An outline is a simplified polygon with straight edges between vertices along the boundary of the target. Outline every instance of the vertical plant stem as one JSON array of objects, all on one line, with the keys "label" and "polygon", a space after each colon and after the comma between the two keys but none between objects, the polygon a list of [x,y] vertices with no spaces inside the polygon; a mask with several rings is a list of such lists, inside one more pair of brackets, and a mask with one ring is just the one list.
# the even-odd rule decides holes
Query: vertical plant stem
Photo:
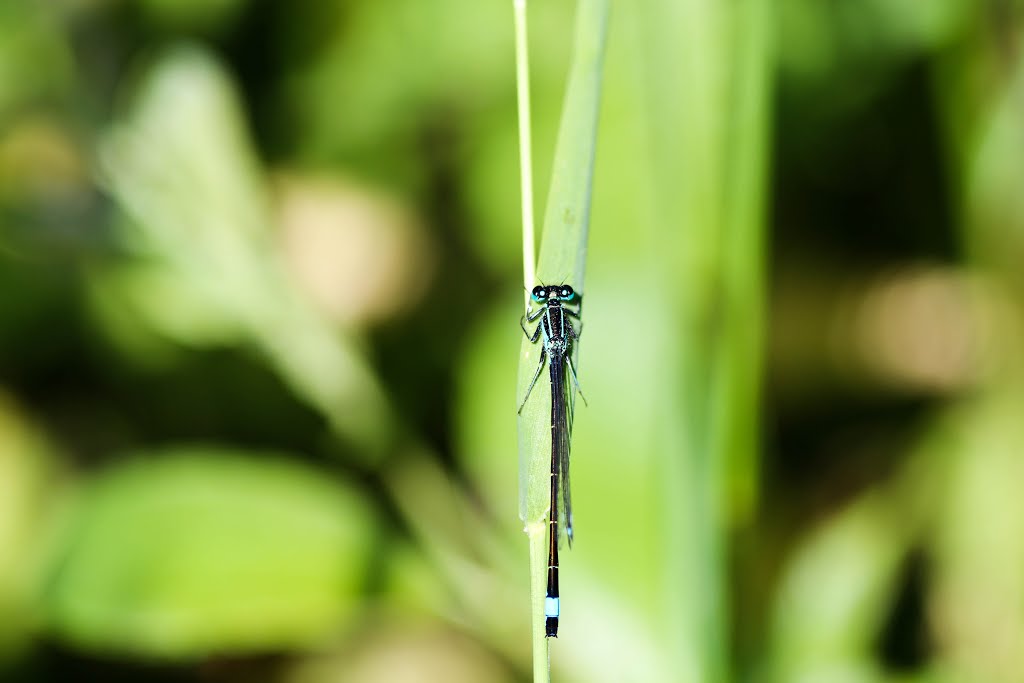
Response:
[{"label": "vertical plant stem", "polygon": [[[516,72],[519,138],[522,234],[523,240],[524,309],[529,310],[531,288],[536,284],[536,257],[532,175],[532,147],[527,14],[527,0],[513,0],[515,31]],[[545,535],[546,525],[542,520],[527,524],[526,531],[528,538],[530,565],[531,632],[533,636],[533,678],[535,683],[548,683],[550,679],[550,653],[544,631],[544,604],[546,576],[546,552]]]},{"label": "vertical plant stem", "polygon": [[525,306],[529,309],[530,291],[535,284],[535,261],[536,257],[532,175],[532,144],[527,17],[527,0],[513,0],[515,31],[516,72],[519,136],[521,203],[521,209],[523,244],[523,261],[525,300]]}]

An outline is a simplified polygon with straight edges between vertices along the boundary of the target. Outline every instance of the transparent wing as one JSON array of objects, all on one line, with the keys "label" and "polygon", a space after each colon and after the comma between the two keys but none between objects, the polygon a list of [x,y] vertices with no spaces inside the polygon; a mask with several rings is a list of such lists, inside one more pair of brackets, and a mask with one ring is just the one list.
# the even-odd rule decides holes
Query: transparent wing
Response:
[{"label": "transparent wing", "polygon": [[567,376],[565,359],[561,358],[551,364],[552,390],[553,456],[559,477],[560,489],[557,503],[559,507],[559,543],[561,547],[563,538],[567,538],[570,548],[573,541],[573,522],[570,489],[569,467],[570,459],[572,419],[572,398],[569,378]]}]

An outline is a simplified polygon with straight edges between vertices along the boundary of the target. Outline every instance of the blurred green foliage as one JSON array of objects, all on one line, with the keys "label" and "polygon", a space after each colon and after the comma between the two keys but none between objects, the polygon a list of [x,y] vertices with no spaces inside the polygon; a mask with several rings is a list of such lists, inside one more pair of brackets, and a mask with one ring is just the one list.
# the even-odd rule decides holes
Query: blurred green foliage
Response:
[{"label": "blurred green foliage", "polygon": [[[0,606],[0,679],[16,681],[527,681],[530,657],[527,546],[517,511],[516,372],[521,296],[512,3],[395,1],[8,0],[0,4]],[[818,3],[807,0],[640,0],[612,4],[593,198],[579,376],[591,405],[576,412],[573,475],[578,543],[562,560],[563,624],[551,658],[556,681],[1016,683],[1024,670],[1024,554],[1020,495],[1024,372],[1022,31],[1024,10],[1016,0]],[[547,188],[571,45],[574,2],[534,2],[530,5],[537,188]]]},{"label": "blurred green foliage", "polygon": [[153,656],[189,657],[214,651],[258,651],[266,647],[306,646],[349,624],[357,612],[355,600],[338,600],[339,595],[353,596],[366,575],[372,531],[368,508],[359,496],[318,473],[265,454],[236,454],[209,448],[130,456],[129,463],[109,472],[82,500],[69,533],[72,538],[48,593],[50,621],[58,633],[95,649],[133,652]]}]

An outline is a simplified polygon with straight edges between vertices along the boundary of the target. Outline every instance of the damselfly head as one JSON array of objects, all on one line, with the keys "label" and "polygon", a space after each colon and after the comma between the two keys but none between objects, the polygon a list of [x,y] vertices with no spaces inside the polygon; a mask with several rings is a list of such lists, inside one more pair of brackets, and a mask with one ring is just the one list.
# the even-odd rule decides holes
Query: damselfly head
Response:
[{"label": "damselfly head", "polygon": [[570,285],[544,285],[536,286],[532,291],[531,295],[534,301],[540,303],[544,303],[553,300],[558,300],[566,302],[572,301],[576,297],[576,293]]}]

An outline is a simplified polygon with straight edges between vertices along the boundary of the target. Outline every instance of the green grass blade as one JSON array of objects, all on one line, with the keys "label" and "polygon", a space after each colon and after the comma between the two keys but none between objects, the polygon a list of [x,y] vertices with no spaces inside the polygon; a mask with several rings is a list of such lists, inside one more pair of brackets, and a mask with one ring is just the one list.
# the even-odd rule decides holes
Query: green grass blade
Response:
[{"label": "green grass blade", "polygon": [[[582,293],[599,107],[605,42],[610,0],[580,0],[576,21],[576,35],[572,63],[556,148],[537,275],[540,281],[551,283],[567,282]],[[543,609],[546,574],[545,520],[549,505],[550,469],[550,386],[539,380],[518,421],[520,476],[520,515],[525,523],[530,545],[531,595],[535,681],[549,681]],[[537,366],[540,349],[524,338],[521,346],[518,387],[522,397]]]}]

